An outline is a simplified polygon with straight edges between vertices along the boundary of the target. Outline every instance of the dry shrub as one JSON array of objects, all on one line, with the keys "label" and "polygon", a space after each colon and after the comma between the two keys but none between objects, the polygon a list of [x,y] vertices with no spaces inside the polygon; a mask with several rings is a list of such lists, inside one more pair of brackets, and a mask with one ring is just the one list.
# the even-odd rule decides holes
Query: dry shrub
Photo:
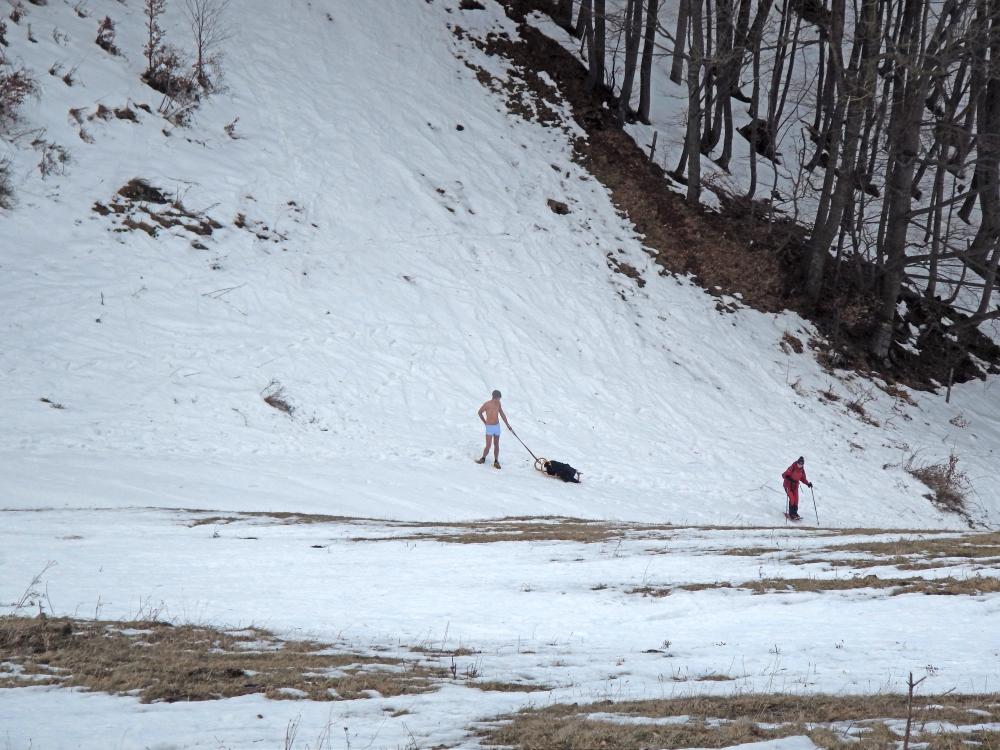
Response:
[{"label": "dry shrub", "polygon": [[284,387],[277,380],[272,380],[261,392],[262,399],[270,406],[291,416],[294,412],[294,408],[287,400]]},{"label": "dry shrub", "polygon": [[114,21],[109,16],[105,16],[105,18],[99,23],[96,44],[112,55],[119,55],[120,51],[115,44],[115,34],[116,34]]},{"label": "dry shrub", "polygon": [[33,76],[23,67],[15,67],[4,65],[0,67],[0,127],[16,119],[18,110],[28,98],[38,93],[38,86]]},{"label": "dry shrub", "polygon": [[5,209],[9,209],[13,207],[14,203],[14,188],[11,179],[11,162],[7,157],[0,160],[0,208]]},{"label": "dry shrub", "polygon": [[0,661],[16,665],[24,671],[7,678],[7,684],[46,684],[77,687],[114,694],[135,693],[142,702],[216,699],[258,693],[273,699],[345,700],[369,697],[371,691],[385,697],[433,690],[435,680],[446,678],[446,670],[411,661],[346,652],[331,653],[326,645],[305,641],[283,641],[256,627],[233,632],[189,625],[177,626],[155,621],[127,622],[82,621],[65,619],[7,617],[0,619]]},{"label": "dry shrub", "polygon": [[887,384],[881,388],[885,393],[892,397],[902,401],[911,406],[916,406],[916,403],[904,388],[896,384]]},{"label": "dry shrub", "polygon": [[792,352],[799,354],[803,353],[804,347],[802,341],[791,333],[786,331],[783,335],[781,340],[780,347],[786,354]]},{"label": "dry shrub", "polygon": [[942,510],[964,514],[965,510],[965,495],[970,485],[968,478],[964,473],[957,469],[958,458],[952,451],[946,460],[932,464],[916,464],[916,454],[910,456],[904,466],[906,471],[924,483],[933,492],[928,497]]},{"label": "dry shrub", "polygon": [[[139,202],[149,202],[159,204],[165,204],[169,202],[168,197],[159,189],[153,186],[147,181],[141,178],[134,178],[118,190],[118,195],[129,200]],[[111,114],[111,110],[105,107],[103,111],[108,112],[106,117],[102,115],[102,109],[103,105],[99,105],[97,116],[107,119]]]}]

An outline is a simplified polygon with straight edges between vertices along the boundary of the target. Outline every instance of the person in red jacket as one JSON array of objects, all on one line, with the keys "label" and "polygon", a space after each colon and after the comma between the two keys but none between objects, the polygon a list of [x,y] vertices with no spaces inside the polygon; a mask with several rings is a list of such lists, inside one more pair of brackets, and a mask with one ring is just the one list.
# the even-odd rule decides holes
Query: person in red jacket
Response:
[{"label": "person in red jacket", "polygon": [[802,520],[798,513],[798,489],[800,481],[810,488],[814,485],[807,479],[804,467],[804,457],[800,456],[782,475],[784,488],[788,499],[788,508],[787,515],[789,519],[796,521]]}]

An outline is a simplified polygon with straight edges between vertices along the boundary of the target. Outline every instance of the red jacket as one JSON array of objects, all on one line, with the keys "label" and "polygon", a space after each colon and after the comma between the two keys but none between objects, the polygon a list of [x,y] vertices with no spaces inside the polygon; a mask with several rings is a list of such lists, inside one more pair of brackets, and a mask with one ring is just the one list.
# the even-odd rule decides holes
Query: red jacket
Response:
[{"label": "red jacket", "polygon": [[797,490],[798,484],[800,482],[810,485],[805,472],[804,467],[795,462],[781,475],[785,482],[785,486],[790,489]]}]

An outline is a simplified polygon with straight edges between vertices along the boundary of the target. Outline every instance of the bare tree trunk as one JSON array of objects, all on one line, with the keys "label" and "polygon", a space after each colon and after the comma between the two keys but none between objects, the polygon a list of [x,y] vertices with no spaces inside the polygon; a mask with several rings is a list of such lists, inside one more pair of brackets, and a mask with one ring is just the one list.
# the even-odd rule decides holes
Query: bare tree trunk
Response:
[{"label": "bare tree trunk", "polygon": [[[925,67],[929,58],[920,44],[926,33],[926,14],[921,13],[920,0],[904,0],[897,48],[897,56],[892,73],[893,83],[892,104],[887,143],[892,159],[886,190],[886,226],[883,249],[885,259],[874,330],[870,343],[871,353],[879,360],[887,360],[891,344],[897,302],[905,275],[907,238],[913,196],[915,167],[920,148],[920,118],[930,85],[931,71]],[[939,22],[939,32],[944,21],[943,17]]]},{"label": "bare tree trunk", "polygon": [[605,80],[606,40],[606,19],[605,0],[593,0],[594,50],[595,68],[592,72],[592,80],[591,88],[604,85]]},{"label": "bare tree trunk", "polygon": [[554,15],[555,21],[564,29],[572,33],[573,29],[573,0],[556,0],[556,7]]},{"label": "bare tree trunk", "polygon": [[[718,24],[716,48],[715,55],[711,56],[712,66],[718,71],[715,80],[717,93],[714,106],[715,110],[707,140],[702,147],[703,153],[709,154],[718,144],[721,138],[724,125],[731,129],[731,118],[726,122],[727,109],[731,113],[731,107],[725,106],[731,103],[731,95],[733,88],[729,78],[732,71],[733,35],[732,0],[717,0],[716,4]],[[721,166],[728,169],[728,156],[719,160]]]},{"label": "bare tree trunk", "polygon": [[750,42],[753,56],[752,63],[752,89],[749,114],[750,118],[750,182],[747,194],[747,200],[753,200],[757,186],[757,135],[760,87],[760,77],[761,39],[751,33]]},{"label": "bare tree trunk", "polygon": [[687,6],[687,13],[689,18],[690,54],[687,71],[688,101],[688,116],[685,146],[687,157],[687,201],[693,205],[698,205],[700,198],[700,167],[701,71],[704,62],[701,30],[702,26],[701,9],[701,0],[682,0]]},{"label": "bare tree trunk", "polygon": [[714,41],[712,32],[713,26],[712,0],[704,0],[705,6],[702,25],[705,31],[703,39],[701,72],[703,93],[702,110],[703,128],[701,142],[701,153],[706,155],[710,154],[711,148],[710,144],[713,127],[713,106],[716,82]]},{"label": "bare tree trunk", "polygon": [[631,108],[631,96],[638,63],[640,44],[642,40],[643,0],[628,0],[625,13],[625,58],[622,85],[619,98],[618,117],[619,122],[623,123],[628,119]]},{"label": "bare tree trunk", "polygon": [[577,20],[573,32],[574,36],[583,40],[586,40],[587,29],[589,25],[592,33],[592,0],[581,0],[580,7],[577,16]]},{"label": "bare tree trunk", "polygon": [[678,9],[678,13],[675,36],[675,43],[672,58],[670,80],[679,86],[682,82],[683,71],[685,56],[685,47],[687,35],[688,17],[688,4],[686,0],[680,0]]},{"label": "bare tree trunk", "polygon": [[[817,213],[813,232],[809,242],[808,265],[805,294],[807,306],[815,308],[821,294],[824,271],[830,247],[843,223],[845,215],[855,190],[855,167],[862,120],[873,86],[879,49],[876,22],[876,6],[879,0],[863,0],[860,17],[856,23],[854,49],[852,53],[851,70],[843,72],[840,48],[837,38],[843,30],[834,19],[831,46],[831,73],[842,79],[840,101],[837,108],[842,113],[846,99],[846,113],[843,124],[843,153],[839,153],[841,141],[841,124],[834,121],[824,189],[826,194],[831,176],[836,176],[836,184],[829,201],[829,210],[821,208]],[[843,2],[834,1],[834,14],[843,9]]]},{"label": "bare tree trunk", "polygon": [[645,33],[640,70],[640,96],[637,116],[639,120],[645,124],[650,124],[650,111],[652,68],[654,56],[656,32],[658,27],[658,20],[659,0],[647,0]]}]

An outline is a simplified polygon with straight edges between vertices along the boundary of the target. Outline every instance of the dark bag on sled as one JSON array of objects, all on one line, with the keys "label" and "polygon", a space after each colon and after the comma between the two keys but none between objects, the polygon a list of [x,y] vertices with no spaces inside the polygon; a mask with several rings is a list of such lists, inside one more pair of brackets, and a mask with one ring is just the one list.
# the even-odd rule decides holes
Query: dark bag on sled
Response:
[{"label": "dark bag on sled", "polygon": [[568,464],[556,461],[546,461],[544,465],[545,472],[551,476],[555,476],[565,482],[569,482],[580,483],[580,473],[575,468]]}]

